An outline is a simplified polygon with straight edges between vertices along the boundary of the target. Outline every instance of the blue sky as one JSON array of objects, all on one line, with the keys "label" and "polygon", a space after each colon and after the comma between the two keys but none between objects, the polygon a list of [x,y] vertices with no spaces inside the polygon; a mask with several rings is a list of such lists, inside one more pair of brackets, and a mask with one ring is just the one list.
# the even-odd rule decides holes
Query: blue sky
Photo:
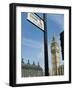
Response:
[{"label": "blue sky", "polygon": [[[27,63],[29,58],[31,64],[32,64],[34,60],[36,65],[38,63],[38,61],[43,69],[44,69],[44,38],[43,34],[44,35],[42,30],[41,30],[37,27],[35,26],[27,20],[27,13],[23,12],[21,14],[21,26],[22,24],[21,28],[22,32],[20,33],[22,34],[21,37],[21,57],[24,58],[24,62]],[[64,15],[62,14],[47,14],[47,24],[48,36],[47,34],[48,38],[48,51],[49,61],[50,65],[49,65],[51,69],[51,59],[50,46],[53,35],[54,32],[56,37],[56,38],[60,46],[60,39],[59,41],[60,37],[60,33],[64,30]],[[40,15],[42,18],[43,14],[40,14],[38,12],[38,15]]]}]

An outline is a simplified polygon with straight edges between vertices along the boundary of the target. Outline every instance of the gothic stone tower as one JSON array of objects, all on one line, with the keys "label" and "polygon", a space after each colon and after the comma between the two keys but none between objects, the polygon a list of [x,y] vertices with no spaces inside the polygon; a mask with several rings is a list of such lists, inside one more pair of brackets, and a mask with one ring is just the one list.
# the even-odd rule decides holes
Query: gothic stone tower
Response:
[{"label": "gothic stone tower", "polygon": [[60,65],[60,49],[58,44],[55,39],[55,37],[54,35],[52,41],[51,46],[51,50],[52,62],[52,75],[59,75],[58,70],[58,69]]}]

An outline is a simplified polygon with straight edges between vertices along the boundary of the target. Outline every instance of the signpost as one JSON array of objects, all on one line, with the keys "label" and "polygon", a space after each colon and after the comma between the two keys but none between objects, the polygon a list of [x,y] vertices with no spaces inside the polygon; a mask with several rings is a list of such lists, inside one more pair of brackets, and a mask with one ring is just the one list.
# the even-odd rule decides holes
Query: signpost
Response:
[{"label": "signpost", "polygon": [[32,23],[35,25],[39,28],[43,30],[44,30],[44,23],[43,19],[40,18],[37,14],[33,13],[28,13],[27,19]]},{"label": "signpost", "polygon": [[45,76],[49,76],[49,69],[48,56],[48,46],[47,33],[47,15],[45,14],[43,14],[44,24],[44,50],[45,62]]},{"label": "signpost", "polygon": [[28,13],[27,20],[28,20],[39,28],[43,31],[44,31],[44,54],[45,58],[44,56],[45,60],[45,76],[49,76],[49,72],[48,61],[48,48],[47,35],[47,15],[45,14],[43,14],[43,19],[36,14],[34,13]]}]

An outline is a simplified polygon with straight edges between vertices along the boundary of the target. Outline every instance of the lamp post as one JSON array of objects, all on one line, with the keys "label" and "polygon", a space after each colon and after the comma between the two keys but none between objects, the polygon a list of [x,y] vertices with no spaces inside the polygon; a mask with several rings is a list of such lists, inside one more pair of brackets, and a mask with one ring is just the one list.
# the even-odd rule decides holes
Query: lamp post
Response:
[{"label": "lamp post", "polygon": [[45,62],[45,76],[49,76],[49,69],[48,56],[48,46],[47,33],[47,14],[43,14],[44,24],[44,54],[45,58],[44,56]]}]

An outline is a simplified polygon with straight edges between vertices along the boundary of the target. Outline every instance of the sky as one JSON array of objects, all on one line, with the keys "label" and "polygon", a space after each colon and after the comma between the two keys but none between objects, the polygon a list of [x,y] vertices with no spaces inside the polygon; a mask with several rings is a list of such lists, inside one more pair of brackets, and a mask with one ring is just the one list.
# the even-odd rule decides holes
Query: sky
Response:
[{"label": "sky", "polygon": [[[33,65],[33,61],[35,61],[36,66],[37,65],[39,61],[40,66],[44,69],[44,32],[37,27],[27,20],[27,14],[26,12],[22,12],[21,15],[21,35],[22,33],[21,38],[21,57],[24,58],[24,63],[27,63],[29,59],[31,65],[32,63]],[[47,28],[48,34],[47,32],[48,44],[48,55],[49,61],[48,59],[49,63],[49,67],[50,69],[52,65],[51,62],[51,54],[50,49],[51,51],[50,45],[51,47],[51,42],[54,32],[55,34],[56,39],[59,44],[60,47],[60,34],[64,29],[64,15],[62,14],[51,14],[47,13]],[[41,12],[40,14],[38,13],[39,16],[43,18],[43,14]],[[62,60],[61,58],[61,62],[62,64]]]}]

